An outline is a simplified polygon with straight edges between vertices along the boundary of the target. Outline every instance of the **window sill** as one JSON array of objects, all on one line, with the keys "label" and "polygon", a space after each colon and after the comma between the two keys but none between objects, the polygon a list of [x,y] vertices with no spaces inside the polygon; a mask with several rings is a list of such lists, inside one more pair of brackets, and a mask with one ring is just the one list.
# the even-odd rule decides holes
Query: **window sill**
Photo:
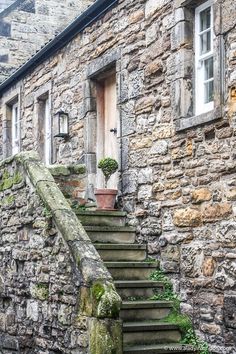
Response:
[{"label": "window sill", "polygon": [[203,114],[187,118],[182,118],[177,121],[176,122],[176,131],[178,132],[191,128],[202,125],[203,124],[211,122],[218,119],[222,118],[222,111],[221,107],[218,107],[213,110]]}]

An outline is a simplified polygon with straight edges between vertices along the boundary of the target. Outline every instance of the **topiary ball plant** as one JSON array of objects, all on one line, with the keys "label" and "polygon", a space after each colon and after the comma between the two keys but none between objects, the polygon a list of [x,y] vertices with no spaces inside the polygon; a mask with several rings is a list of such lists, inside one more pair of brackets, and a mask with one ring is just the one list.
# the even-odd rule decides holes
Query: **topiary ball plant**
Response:
[{"label": "topiary ball plant", "polygon": [[115,159],[108,157],[100,160],[98,164],[98,168],[101,169],[105,178],[105,188],[107,188],[107,185],[110,178],[118,169],[118,163]]}]

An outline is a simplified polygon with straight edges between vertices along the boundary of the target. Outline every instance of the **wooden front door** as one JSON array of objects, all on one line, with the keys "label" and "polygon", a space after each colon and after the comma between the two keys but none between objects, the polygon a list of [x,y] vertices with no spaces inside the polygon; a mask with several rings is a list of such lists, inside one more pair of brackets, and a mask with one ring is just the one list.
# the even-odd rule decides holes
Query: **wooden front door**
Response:
[{"label": "wooden front door", "polygon": [[[98,115],[97,134],[97,161],[105,157],[110,157],[116,159],[118,162],[118,153],[117,130],[118,126],[117,121],[117,106],[116,83],[116,76],[114,73],[98,83],[97,90],[97,111]],[[118,173],[115,173],[110,179],[108,183],[108,188],[112,188],[117,189],[118,185]],[[98,168],[97,175],[97,186],[100,188],[104,187],[104,179],[102,173]]]}]

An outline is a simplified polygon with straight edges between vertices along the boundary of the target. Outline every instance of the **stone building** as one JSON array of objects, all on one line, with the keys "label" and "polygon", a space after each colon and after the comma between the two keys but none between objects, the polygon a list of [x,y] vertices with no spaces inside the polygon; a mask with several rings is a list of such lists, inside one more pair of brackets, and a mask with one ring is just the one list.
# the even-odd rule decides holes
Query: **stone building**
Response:
[{"label": "stone building", "polygon": [[0,83],[11,74],[21,65],[39,50],[49,41],[54,38],[56,34],[60,33],[77,16],[93,2],[92,0],[62,0],[58,2],[54,0],[22,0],[14,1],[10,0],[0,1]]},{"label": "stone building", "polygon": [[[47,165],[58,165],[85,164],[87,173],[84,181],[89,198],[93,199],[92,187],[101,186],[103,182],[97,168],[97,160],[108,155],[119,160],[119,176],[111,181],[110,187],[119,186],[119,207],[126,212],[129,226],[136,228],[136,242],[147,244],[149,256],[159,259],[161,268],[173,282],[175,291],[180,295],[182,311],[191,317],[195,330],[209,345],[212,353],[236,353],[236,221],[236,157],[234,149],[236,145],[236,5],[234,0],[132,0],[97,0],[93,5],[0,85],[0,134],[1,158],[5,159],[22,151],[37,151],[42,161]],[[58,114],[61,110],[69,116],[69,135],[65,139],[56,137],[58,133]],[[40,353],[55,353],[46,347]]]}]

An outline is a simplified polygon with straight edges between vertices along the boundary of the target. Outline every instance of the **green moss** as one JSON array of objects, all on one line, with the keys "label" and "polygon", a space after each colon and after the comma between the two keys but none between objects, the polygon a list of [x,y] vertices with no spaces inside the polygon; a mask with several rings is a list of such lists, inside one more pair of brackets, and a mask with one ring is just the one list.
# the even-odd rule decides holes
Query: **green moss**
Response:
[{"label": "green moss", "polygon": [[4,206],[8,206],[13,204],[15,200],[15,197],[13,196],[9,196],[5,197],[1,202],[1,205]]},{"label": "green moss", "polygon": [[48,219],[52,218],[52,214],[50,210],[46,207],[43,209],[43,216]]},{"label": "green moss", "polygon": [[98,282],[97,282],[92,286],[91,290],[92,300],[94,312],[94,315],[98,318],[118,318],[119,316],[120,309],[121,305],[121,299],[117,292],[116,291],[113,284],[106,284]]},{"label": "green moss", "polygon": [[38,284],[33,288],[32,295],[36,298],[42,301],[43,301],[47,300],[49,296],[49,292],[48,285],[40,283],[41,284]]},{"label": "green moss", "polygon": [[22,182],[23,178],[19,172],[18,171],[16,172],[11,176],[8,170],[6,169],[5,169],[2,175],[2,177],[0,183],[0,191],[3,191],[12,188],[14,184],[15,185],[18,184]]},{"label": "green moss", "polygon": [[49,170],[53,176],[69,176],[70,174],[70,172],[67,166],[65,165],[54,165],[49,167]]},{"label": "green moss", "polygon": [[95,283],[97,284],[93,284],[92,289],[92,296],[98,301],[100,300],[101,296],[105,293],[105,289],[104,285],[100,283]]},{"label": "green moss", "polygon": [[108,320],[103,321],[103,320],[92,319],[91,321],[89,334],[90,336],[90,354],[123,354],[122,347],[122,334],[121,325],[120,321]]},{"label": "green moss", "polygon": [[17,171],[13,176],[12,179],[13,185],[21,183],[23,180],[23,178],[21,174]]},{"label": "green moss", "polygon": [[84,165],[69,165],[68,167],[72,174],[82,175],[86,173],[86,166]]}]

